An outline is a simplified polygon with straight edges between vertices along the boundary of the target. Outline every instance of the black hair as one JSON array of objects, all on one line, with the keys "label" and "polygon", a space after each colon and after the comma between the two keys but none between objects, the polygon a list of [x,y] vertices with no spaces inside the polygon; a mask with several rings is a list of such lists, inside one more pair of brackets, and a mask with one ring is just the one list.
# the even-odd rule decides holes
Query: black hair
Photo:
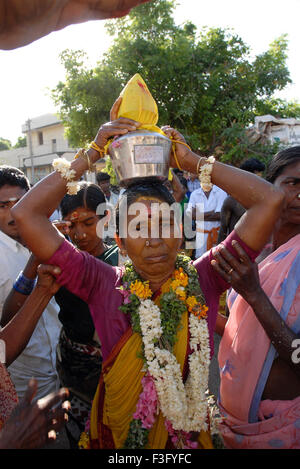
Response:
[{"label": "black hair", "polygon": [[240,165],[240,169],[253,173],[258,172],[263,172],[265,169],[265,164],[263,163],[259,160],[255,158],[251,158],[247,160]]},{"label": "black hair", "polygon": [[172,170],[178,177],[182,175],[183,175],[183,171],[178,168],[173,168]]},{"label": "black hair", "polygon": [[108,173],[101,171],[97,173],[96,176],[97,183],[108,180],[110,180],[111,177],[110,176]]},{"label": "black hair", "polygon": [[4,185],[17,186],[28,191],[30,190],[30,184],[28,179],[23,172],[19,169],[18,168],[6,165],[0,165],[0,188],[4,186]]},{"label": "black hair", "polygon": [[71,212],[79,207],[83,207],[95,212],[96,213],[97,208],[99,204],[107,203],[105,197],[102,191],[98,185],[88,182],[83,181],[79,183],[80,188],[76,195],[70,195],[66,194],[62,200],[60,206],[62,217],[64,218]]},{"label": "black hair", "polygon": [[269,164],[266,175],[266,180],[269,182],[274,183],[277,178],[283,171],[286,167],[294,163],[299,162],[300,156],[300,145],[294,146],[280,151],[273,157]]},{"label": "black hair", "polygon": [[127,198],[127,208],[132,204],[138,199],[144,196],[148,197],[152,197],[158,199],[171,205],[176,201],[173,196],[166,186],[161,182],[154,179],[149,178],[148,181],[139,182],[135,182],[129,186],[127,188],[123,193],[117,204],[115,213],[116,217],[116,233],[119,234],[120,209],[125,198]]}]

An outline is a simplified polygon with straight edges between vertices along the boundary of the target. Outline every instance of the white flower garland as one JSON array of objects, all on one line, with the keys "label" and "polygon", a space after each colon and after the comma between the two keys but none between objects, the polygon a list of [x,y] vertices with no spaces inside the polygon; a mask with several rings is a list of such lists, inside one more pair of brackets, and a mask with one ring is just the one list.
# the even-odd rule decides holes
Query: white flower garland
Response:
[{"label": "white flower garland", "polygon": [[212,187],[211,178],[211,174],[213,167],[213,163],[215,162],[215,158],[213,156],[209,156],[211,157],[208,157],[205,164],[201,166],[199,172],[198,176],[202,189],[206,192],[210,191]]},{"label": "white flower garland", "polygon": [[182,376],[180,366],[174,355],[167,350],[159,348],[155,343],[162,335],[162,330],[159,309],[151,299],[141,300],[139,308],[140,321],[144,346],[144,350],[149,372],[154,379],[161,411],[165,418],[171,422],[174,429],[188,432],[195,431],[207,430],[207,404],[206,393],[208,386],[208,380],[210,357],[209,336],[206,318],[199,319],[191,313],[189,319],[190,345],[192,353],[189,357],[189,374],[185,386],[182,380]]},{"label": "white flower garland", "polygon": [[71,165],[69,161],[64,158],[57,158],[53,160],[52,165],[55,171],[59,172],[61,175],[61,177],[67,180],[67,190],[68,188],[67,194],[72,195],[78,194],[77,193],[80,188],[80,186],[77,181],[73,181],[73,180],[76,176],[76,172],[72,169],[70,169]]}]

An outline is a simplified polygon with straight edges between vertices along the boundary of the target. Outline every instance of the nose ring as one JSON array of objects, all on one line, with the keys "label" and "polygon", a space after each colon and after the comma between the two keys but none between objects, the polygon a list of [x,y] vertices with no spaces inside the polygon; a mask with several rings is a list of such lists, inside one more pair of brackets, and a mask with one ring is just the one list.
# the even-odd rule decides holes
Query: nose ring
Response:
[{"label": "nose ring", "polygon": [[[82,238],[86,238],[87,234],[86,236],[86,233],[83,233],[82,236]],[[76,233],[74,236],[74,239],[78,239],[78,235]]]}]

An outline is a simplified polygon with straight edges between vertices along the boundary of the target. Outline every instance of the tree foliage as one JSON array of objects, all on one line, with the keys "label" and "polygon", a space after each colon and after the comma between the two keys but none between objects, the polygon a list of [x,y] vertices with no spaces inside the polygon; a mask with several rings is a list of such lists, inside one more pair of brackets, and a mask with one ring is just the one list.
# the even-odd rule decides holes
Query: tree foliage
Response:
[{"label": "tree foliage", "polygon": [[254,121],[256,115],[275,111],[283,116],[299,116],[299,105],[273,99],[273,94],[283,89],[291,81],[286,63],[288,45],[286,35],[275,39],[266,52],[251,58],[251,49],[233,30],[217,28],[204,28],[199,32],[192,22],[177,26],[172,15],[176,6],[173,1],[157,0],[137,7],[127,17],[109,22],[107,29],[114,39],[113,44],[96,67],[90,69],[85,66],[85,54],[81,51],[66,51],[60,56],[67,72],[65,82],[60,82],[53,91],[53,96],[67,129],[68,139],[73,146],[83,146],[94,137],[100,124],[108,120],[110,107],[127,81],[136,73],[141,73],[158,105],[159,113],[159,125],[170,124],[183,133],[194,150],[206,155],[216,152],[222,160],[236,164],[250,154],[265,159],[275,148],[254,145],[247,139],[245,128]]},{"label": "tree foliage", "polygon": [[20,136],[17,141],[13,148],[21,148],[26,147],[27,143],[27,141],[26,136]]},{"label": "tree foliage", "polygon": [[271,98],[260,102],[257,106],[257,111],[258,115],[262,115],[269,114],[274,116],[278,118],[300,118],[300,104],[295,101],[288,102],[282,99],[276,98]]},{"label": "tree foliage", "polygon": [[7,150],[11,149],[12,148],[12,144],[11,144],[10,140],[0,137],[0,151]]}]

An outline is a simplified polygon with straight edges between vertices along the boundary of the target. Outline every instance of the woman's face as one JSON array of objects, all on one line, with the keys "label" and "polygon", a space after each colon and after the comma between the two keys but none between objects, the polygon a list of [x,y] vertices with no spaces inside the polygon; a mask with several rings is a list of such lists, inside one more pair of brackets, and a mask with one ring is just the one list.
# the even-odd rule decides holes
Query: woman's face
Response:
[{"label": "woman's face", "polygon": [[73,211],[68,214],[64,217],[64,221],[69,221],[71,224],[69,228],[69,235],[73,243],[81,250],[86,251],[91,254],[96,255],[95,251],[99,245],[100,239],[97,234],[97,225],[99,218],[92,210],[82,207],[78,207]]},{"label": "woman's face", "polygon": [[141,275],[143,279],[159,283],[165,279],[173,272],[177,255],[182,242],[181,231],[173,212],[169,210],[163,211],[158,210],[158,206],[162,201],[155,198],[145,198],[144,196],[136,200],[136,204],[142,204],[143,208],[142,212],[144,216],[139,216],[141,212],[134,212],[133,207],[134,203],[128,208],[127,219],[127,236],[122,239],[122,243],[137,272]]},{"label": "woman's face", "polygon": [[291,164],[285,168],[281,174],[275,179],[274,185],[284,191],[285,195],[285,207],[282,215],[282,219],[287,222],[295,224],[300,224],[300,161],[295,163]]}]

